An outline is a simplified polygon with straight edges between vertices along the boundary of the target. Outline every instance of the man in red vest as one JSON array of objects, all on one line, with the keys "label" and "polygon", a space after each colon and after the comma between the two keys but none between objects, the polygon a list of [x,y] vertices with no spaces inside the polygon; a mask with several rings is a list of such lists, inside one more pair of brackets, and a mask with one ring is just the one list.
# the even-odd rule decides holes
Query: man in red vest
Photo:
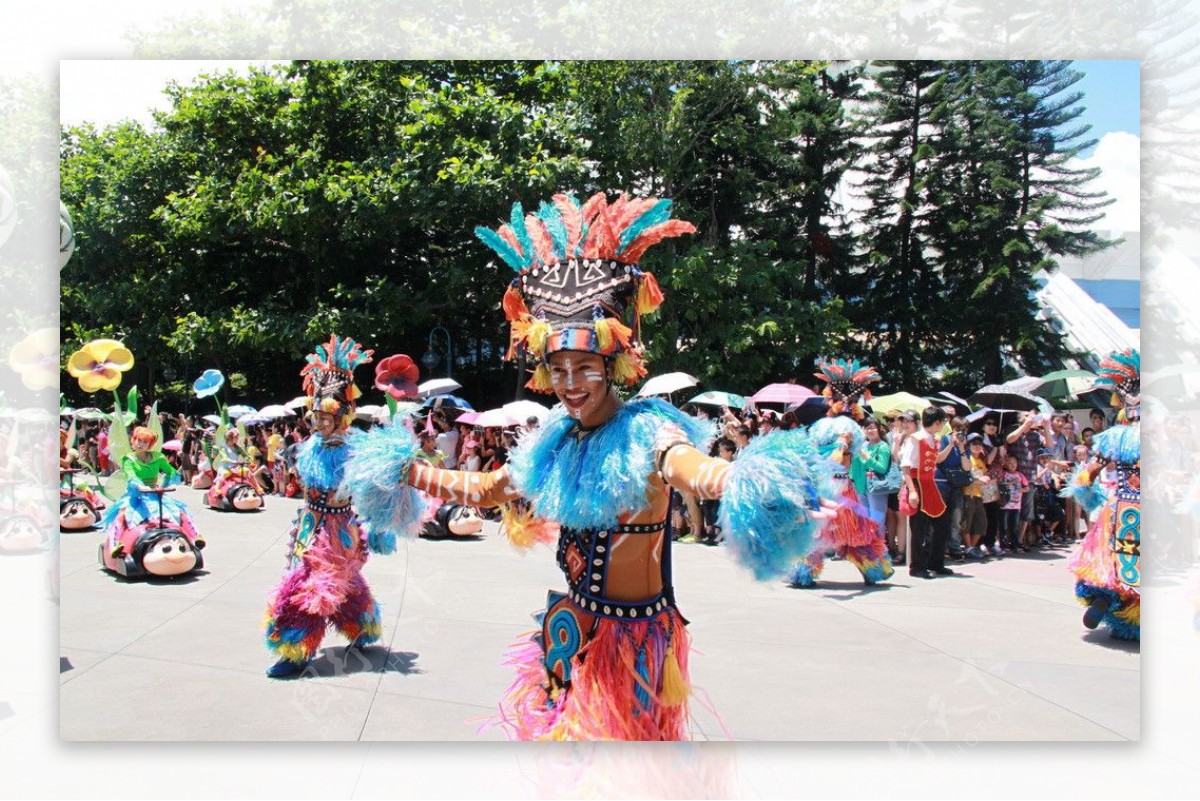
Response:
[{"label": "man in red vest", "polygon": [[949,535],[950,516],[947,512],[947,494],[952,489],[944,479],[939,480],[936,471],[937,465],[948,457],[953,448],[953,440],[949,439],[946,448],[938,449],[938,434],[944,425],[945,413],[942,409],[932,406],[923,410],[921,416],[921,429],[906,441],[901,452],[900,462],[911,505],[919,510],[911,517],[912,547],[909,569],[910,576],[927,579],[939,575],[954,575],[944,564],[946,543]]}]

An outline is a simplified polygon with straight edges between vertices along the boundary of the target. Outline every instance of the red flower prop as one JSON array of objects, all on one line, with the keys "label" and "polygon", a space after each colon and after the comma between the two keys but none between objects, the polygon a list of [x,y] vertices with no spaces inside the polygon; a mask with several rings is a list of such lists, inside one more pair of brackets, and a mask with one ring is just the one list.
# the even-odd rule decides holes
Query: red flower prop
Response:
[{"label": "red flower prop", "polygon": [[419,368],[410,357],[404,354],[397,354],[388,357],[378,362],[375,371],[375,387],[389,395],[393,399],[398,401],[405,398],[417,396],[418,390]]}]

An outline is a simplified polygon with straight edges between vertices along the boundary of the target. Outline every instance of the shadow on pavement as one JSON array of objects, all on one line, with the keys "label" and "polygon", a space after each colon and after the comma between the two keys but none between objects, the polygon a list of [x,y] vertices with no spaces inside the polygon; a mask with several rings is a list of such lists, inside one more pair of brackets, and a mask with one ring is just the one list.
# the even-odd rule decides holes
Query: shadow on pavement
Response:
[{"label": "shadow on pavement", "polygon": [[397,673],[403,675],[419,674],[425,672],[416,664],[420,654],[408,651],[394,652],[382,646],[368,646],[361,649],[345,647],[323,648],[320,656],[312,661],[301,675],[306,677],[311,676],[332,677],[362,673]]},{"label": "shadow on pavement", "polygon": [[1095,630],[1085,630],[1080,637],[1083,641],[1113,650],[1136,654],[1140,653],[1140,641],[1119,639],[1112,636],[1106,628],[1102,627]]}]

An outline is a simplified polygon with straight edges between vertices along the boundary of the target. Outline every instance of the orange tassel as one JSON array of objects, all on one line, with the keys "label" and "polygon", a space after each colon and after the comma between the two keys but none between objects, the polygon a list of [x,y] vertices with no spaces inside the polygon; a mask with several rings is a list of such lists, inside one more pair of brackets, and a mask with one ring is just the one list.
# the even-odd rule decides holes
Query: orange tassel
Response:
[{"label": "orange tassel", "polygon": [[531,379],[527,382],[525,386],[530,389],[537,392],[548,393],[553,391],[549,370],[545,364],[539,364],[533,372]]},{"label": "orange tassel", "polygon": [[664,296],[654,274],[645,271],[641,277],[638,288],[635,309],[639,315],[652,313],[660,307],[664,300]]},{"label": "orange tassel", "polygon": [[528,309],[519,291],[516,287],[510,284],[503,297],[502,306],[507,321],[512,322],[516,321],[529,313]]},{"label": "orange tassel", "polygon": [[639,359],[629,353],[621,353],[615,357],[613,365],[614,381],[626,386],[630,386],[645,376],[648,372]]},{"label": "orange tassel", "polygon": [[520,551],[526,552],[536,544],[543,543],[550,544],[557,540],[557,527],[548,521],[535,516],[531,508],[520,508],[514,503],[505,503],[500,508],[503,525],[501,530],[508,542]]}]

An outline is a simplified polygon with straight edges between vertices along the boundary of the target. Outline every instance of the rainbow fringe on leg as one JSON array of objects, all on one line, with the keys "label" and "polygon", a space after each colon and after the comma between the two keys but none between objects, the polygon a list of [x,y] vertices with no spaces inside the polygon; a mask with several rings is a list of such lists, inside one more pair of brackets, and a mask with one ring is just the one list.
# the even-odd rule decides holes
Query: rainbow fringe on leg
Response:
[{"label": "rainbow fringe on leg", "polygon": [[810,588],[814,586],[816,581],[820,576],[824,568],[823,546],[794,564],[790,577],[790,584],[795,587],[802,588]]},{"label": "rainbow fringe on leg", "polygon": [[651,621],[632,622],[601,619],[592,637],[573,661],[571,686],[548,696],[542,646],[526,637],[511,646],[505,663],[515,668],[517,676],[501,701],[500,718],[496,721],[513,740],[570,740],[577,741],[622,740],[656,741],[690,739],[688,657],[691,644],[679,612],[669,607]]},{"label": "rainbow fringe on leg", "polygon": [[351,642],[357,641],[361,644],[368,644],[378,641],[382,635],[381,613],[378,604],[372,597],[365,580],[359,575],[339,610],[330,618],[330,622]]},{"label": "rainbow fringe on leg", "polygon": [[270,600],[265,621],[265,641],[268,649],[279,656],[293,662],[302,663],[312,658],[323,639],[326,623],[325,618],[302,610],[292,600],[305,578],[300,570],[293,570],[286,574]]},{"label": "rainbow fringe on leg", "polygon": [[872,585],[888,579],[895,573],[887,552],[886,543],[877,536],[871,543],[859,546],[847,547],[844,553],[845,558],[858,569],[862,575],[865,584]]},{"label": "rainbow fringe on leg", "polygon": [[1082,581],[1077,581],[1074,593],[1083,605],[1087,606],[1096,598],[1107,598],[1110,602],[1102,620],[1114,638],[1129,640],[1140,640],[1140,596],[1127,593],[1119,593],[1109,589],[1094,586]]}]

